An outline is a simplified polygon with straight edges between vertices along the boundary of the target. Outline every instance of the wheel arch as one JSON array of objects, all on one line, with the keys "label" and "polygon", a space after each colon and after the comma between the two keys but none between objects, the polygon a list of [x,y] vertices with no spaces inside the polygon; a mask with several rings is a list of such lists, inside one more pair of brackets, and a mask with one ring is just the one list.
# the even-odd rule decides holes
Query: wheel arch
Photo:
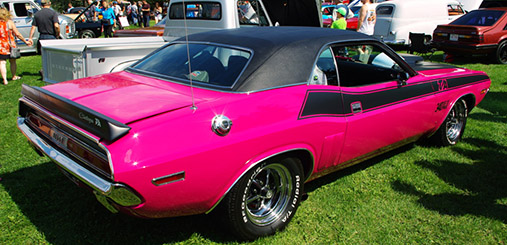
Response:
[{"label": "wheel arch", "polygon": [[453,104],[457,101],[462,98],[464,99],[467,107],[467,113],[469,114],[474,107],[475,107],[476,103],[476,99],[474,94],[467,94],[460,96]]},{"label": "wheel arch", "polygon": [[265,157],[257,157],[252,159],[244,164],[249,166],[234,180],[234,181],[222,195],[219,199],[206,213],[207,214],[213,211],[221,202],[228,194],[230,191],[243,176],[249,171],[256,166],[262,163],[267,160],[275,158],[284,157],[293,157],[298,158],[301,162],[303,168],[304,176],[305,181],[309,179],[314,169],[315,165],[315,160],[314,153],[307,148],[303,147],[301,148],[295,148],[283,150],[277,152],[263,155]]}]

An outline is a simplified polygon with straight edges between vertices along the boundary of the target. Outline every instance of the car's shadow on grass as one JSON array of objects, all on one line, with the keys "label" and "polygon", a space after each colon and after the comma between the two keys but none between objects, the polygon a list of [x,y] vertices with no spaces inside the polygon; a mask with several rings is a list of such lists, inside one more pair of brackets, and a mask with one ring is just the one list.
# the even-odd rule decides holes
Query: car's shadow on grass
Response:
[{"label": "car's shadow on grass", "polygon": [[420,166],[428,169],[435,173],[438,177],[454,189],[457,189],[450,192],[437,194],[425,191],[418,188],[414,184],[397,180],[392,183],[392,188],[395,190],[405,194],[418,197],[418,202],[427,209],[436,211],[442,214],[455,216],[470,215],[486,217],[507,223],[507,203],[504,202],[507,197],[507,166],[505,162],[507,155],[504,147],[492,141],[473,138],[467,138],[463,141],[474,146],[478,150],[468,150],[458,147],[452,147],[454,151],[475,161],[471,164],[446,160],[434,161],[419,161],[415,163]]},{"label": "car's shadow on grass", "polygon": [[305,191],[309,196],[314,191],[319,188],[323,186],[331,183],[339,179],[361,171],[366,169],[382,161],[390,158],[404,152],[408,151],[413,148],[415,144],[412,143],[387,152],[378,156],[372,158],[363,162],[360,162],[354,165],[324,176],[314,180],[305,184]]},{"label": "car's shadow on grass", "polygon": [[51,161],[43,164],[22,169],[11,173],[3,174],[1,183],[19,209],[44,236],[47,241],[52,244],[156,244],[182,242],[192,238],[197,241],[207,239],[217,242],[231,242],[235,239],[224,229],[216,214],[160,219],[144,219],[132,217],[122,214],[112,214],[99,204],[92,193],[76,186],[59,172],[56,166]]}]

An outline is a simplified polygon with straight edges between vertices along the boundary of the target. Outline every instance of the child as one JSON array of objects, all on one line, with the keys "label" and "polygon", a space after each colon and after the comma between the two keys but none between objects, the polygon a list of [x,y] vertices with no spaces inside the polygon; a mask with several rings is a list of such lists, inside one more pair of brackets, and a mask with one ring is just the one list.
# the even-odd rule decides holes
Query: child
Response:
[{"label": "child", "polygon": [[346,15],[346,11],[345,8],[341,7],[337,9],[336,8],[333,12],[335,13],[332,15],[336,15],[336,18],[334,22],[332,23],[331,28],[345,30],[347,26],[347,23],[344,16]]}]

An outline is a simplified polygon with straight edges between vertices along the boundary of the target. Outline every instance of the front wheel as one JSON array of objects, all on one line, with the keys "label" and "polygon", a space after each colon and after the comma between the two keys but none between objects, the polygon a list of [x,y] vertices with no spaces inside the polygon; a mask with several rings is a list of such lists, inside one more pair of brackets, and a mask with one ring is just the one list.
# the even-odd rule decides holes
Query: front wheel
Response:
[{"label": "front wheel", "polygon": [[437,131],[432,137],[433,141],[436,145],[444,146],[455,145],[461,138],[464,132],[465,127],[467,118],[468,111],[466,103],[464,99],[460,98],[454,105],[444,121]]},{"label": "front wheel", "polygon": [[96,37],[94,32],[91,30],[84,30],[79,33],[79,38],[87,39],[88,38],[94,38]]},{"label": "front wheel", "polygon": [[253,240],[259,237],[274,234],[276,231],[281,230],[287,225],[294,215],[300,203],[303,190],[303,171],[299,159],[295,158],[283,158],[269,160],[255,167],[239,180],[227,196],[225,201],[224,210],[226,221],[237,237],[246,240]]}]

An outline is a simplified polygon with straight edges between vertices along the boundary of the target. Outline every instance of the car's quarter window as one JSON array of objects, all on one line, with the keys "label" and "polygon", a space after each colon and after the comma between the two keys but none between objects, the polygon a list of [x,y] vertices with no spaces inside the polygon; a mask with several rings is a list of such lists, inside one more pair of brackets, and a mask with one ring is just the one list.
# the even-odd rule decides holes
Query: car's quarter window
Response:
[{"label": "car's quarter window", "polygon": [[[188,47],[190,57],[190,65],[189,67],[187,52],[187,45],[182,43],[176,43],[167,46],[149,56],[144,58],[133,66],[130,70],[147,73],[152,76],[157,76],[161,78],[176,79],[186,83],[190,80],[210,85],[228,88],[232,87],[235,82],[245,67],[252,54],[248,51],[226,47],[204,44],[190,43]],[[191,66],[191,71],[188,70]]]},{"label": "car's quarter window", "polygon": [[336,70],[335,62],[334,61],[333,54],[330,48],[327,48],[320,54],[312,71],[309,84],[320,85],[338,85],[338,78]]},{"label": "car's quarter window", "polygon": [[183,10],[183,3],[175,3],[171,5],[169,12],[169,18],[172,19],[185,19],[183,18],[192,19],[198,19],[217,20],[221,20],[221,7],[220,3],[210,2],[193,2],[187,1],[189,2],[185,2],[185,10]]},{"label": "car's quarter window", "polygon": [[332,49],[338,68],[340,86],[361,86],[395,80],[402,70],[398,64],[382,49],[374,45],[353,45],[341,46],[334,46]]}]

